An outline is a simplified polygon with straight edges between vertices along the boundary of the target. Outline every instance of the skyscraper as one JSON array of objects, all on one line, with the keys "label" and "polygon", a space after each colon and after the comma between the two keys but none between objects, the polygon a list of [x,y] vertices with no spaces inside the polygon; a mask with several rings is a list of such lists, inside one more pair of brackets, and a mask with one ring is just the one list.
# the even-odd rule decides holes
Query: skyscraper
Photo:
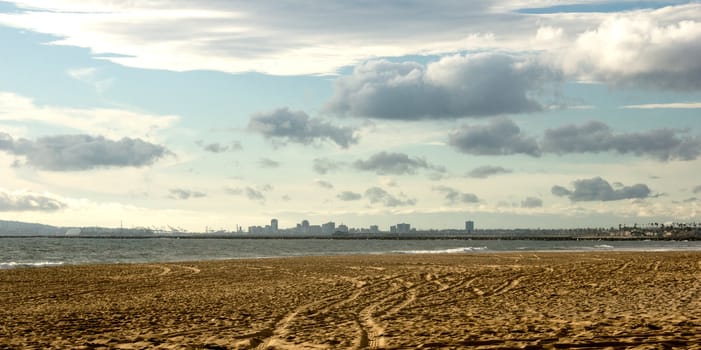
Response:
[{"label": "skyscraper", "polygon": [[272,219],[271,220],[271,224],[270,226],[272,231],[274,232],[278,231],[278,220],[274,218]]},{"label": "skyscraper", "polygon": [[465,221],[465,229],[467,233],[473,233],[474,229],[474,221],[469,220],[471,221]]}]

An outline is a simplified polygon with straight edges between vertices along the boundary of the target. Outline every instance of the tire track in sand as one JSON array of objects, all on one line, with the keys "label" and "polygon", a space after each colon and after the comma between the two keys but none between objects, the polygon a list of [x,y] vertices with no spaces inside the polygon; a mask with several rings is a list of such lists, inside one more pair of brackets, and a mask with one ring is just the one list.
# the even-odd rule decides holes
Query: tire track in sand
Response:
[{"label": "tire track in sand", "polygon": [[[357,300],[360,296],[368,292],[372,292],[372,288],[383,285],[397,279],[402,277],[398,275],[393,275],[374,283],[370,283],[356,279],[349,280],[355,288],[350,295],[348,290],[335,293],[321,299],[300,305],[290,312],[285,315],[278,318],[273,322],[274,325],[268,329],[260,331],[268,336],[257,345],[254,349],[263,350],[272,347],[287,348],[294,349],[300,347],[283,339],[290,332],[290,328],[300,314],[306,312],[312,316]],[[359,323],[358,328],[359,338],[362,338],[363,331]],[[355,342],[362,345],[362,339]]]}]

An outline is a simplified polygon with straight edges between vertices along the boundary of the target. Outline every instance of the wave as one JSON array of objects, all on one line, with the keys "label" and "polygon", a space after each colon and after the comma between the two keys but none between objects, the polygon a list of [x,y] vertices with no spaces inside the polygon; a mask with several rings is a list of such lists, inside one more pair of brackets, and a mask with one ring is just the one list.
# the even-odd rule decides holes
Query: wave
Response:
[{"label": "wave", "polygon": [[599,249],[613,249],[614,247],[614,246],[603,244],[599,244],[601,245],[595,245],[594,248]]},{"label": "wave", "polygon": [[487,246],[483,246],[479,247],[465,247],[444,249],[430,250],[406,250],[392,251],[392,253],[405,254],[442,254],[449,253],[447,254],[463,253],[487,250]]},{"label": "wave", "polygon": [[38,267],[47,267],[60,266],[64,264],[63,262],[51,262],[47,261],[35,262],[14,262],[0,262],[0,270],[5,269],[23,268]]}]

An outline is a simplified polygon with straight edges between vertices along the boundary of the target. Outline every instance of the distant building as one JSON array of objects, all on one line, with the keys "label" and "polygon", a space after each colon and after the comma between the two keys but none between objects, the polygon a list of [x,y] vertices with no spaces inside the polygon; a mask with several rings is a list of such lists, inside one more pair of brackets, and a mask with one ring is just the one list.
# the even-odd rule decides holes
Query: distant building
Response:
[{"label": "distant building", "polygon": [[465,224],[465,229],[467,233],[473,233],[474,231],[474,221],[466,221]]},{"label": "distant building", "polygon": [[335,223],[333,222],[328,222],[326,223],[321,225],[321,229],[323,234],[333,234],[335,231]]},{"label": "distant building", "polygon": [[302,220],[302,221],[298,226],[298,232],[301,233],[309,233],[310,228],[310,224],[308,220]]},{"label": "distant building", "polygon": [[278,220],[274,218],[272,219],[271,220],[271,226],[270,224],[271,229],[273,232],[277,232],[279,229],[278,224]]},{"label": "distant building", "polygon": [[346,233],[350,232],[349,231],[348,226],[342,224],[340,225],[339,225],[335,232]]},{"label": "distant building", "polygon": [[396,225],[396,232],[401,234],[402,233],[409,233],[411,230],[411,225],[406,223],[401,223]]},{"label": "distant building", "polygon": [[370,225],[369,230],[370,233],[379,233],[379,229],[378,225]]}]

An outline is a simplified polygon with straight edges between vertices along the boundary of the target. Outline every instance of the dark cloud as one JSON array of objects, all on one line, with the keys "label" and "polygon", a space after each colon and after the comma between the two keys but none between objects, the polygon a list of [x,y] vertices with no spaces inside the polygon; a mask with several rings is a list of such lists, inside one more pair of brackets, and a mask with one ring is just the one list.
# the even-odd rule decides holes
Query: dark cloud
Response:
[{"label": "dark cloud", "polygon": [[331,141],[343,148],[348,148],[349,146],[358,142],[357,137],[354,135],[356,130],[349,127],[338,127],[317,118],[310,118],[304,111],[292,111],[287,108],[280,108],[271,112],[263,113],[259,113],[251,117],[249,124],[249,130],[261,133],[264,137],[281,143],[290,142],[298,143],[306,145],[314,143],[318,141]]},{"label": "dark cloud", "polygon": [[539,102],[530,97],[530,93],[542,86],[544,80],[556,78],[555,74],[535,62],[518,57],[492,53],[448,56],[427,65],[411,62],[395,63],[383,60],[367,62],[356,66],[351,75],[338,78],[335,83],[334,95],[325,108],[334,114],[383,119],[408,120],[489,116],[539,111],[543,109]]},{"label": "dark cloud", "polygon": [[235,195],[242,195],[246,197],[251,200],[265,201],[265,197],[262,191],[257,190],[248,186],[244,188],[227,188],[226,190],[228,194]]},{"label": "dark cloud", "polygon": [[477,203],[481,200],[474,194],[470,193],[463,193],[453,188],[445,186],[437,186],[432,188],[434,191],[443,193],[445,195],[445,199],[451,204],[460,203]]},{"label": "dark cloud", "polygon": [[579,125],[569,125],[553,129],[546,130],[543,141],[543,151],[560,154],[575,153],[587,153],[616,152],[622,154],[633,154],[639,156],[647,156],[664,161],[673,160],[693,160],[698,158],[701,153],[701,137],[687,135],[683,132],[667,129],[659,129],[646,132],[614,134],[609,126],[599,121],[592,121]]},{"label": "dark cloud", "polygon": [[335,186],[329,182],[322,180],[315,180],[315,183],[321,187],[327,189],[331,189]]},{"label": "dark cloud", "polygon": [[232,141],[232,143],[228,145],[216,142],[214,143],[205,143],[201,140],[197,140],[196,144],[202,147],[206,151],[213,153],[221,153],[229,151],[238,151],[244,149],[239,141]]},{"label": "dark cloud", "polygon": [[542,199],[534,197],[528,197],[521,201],[521,207],[524,208],[538,208],[543,206],[543,202]]},{"label": "dark cloud", "polygon": [[22,138],[15,140],[8,134],[0,132],[0,150],[18,156],[24,157],[27,164],[41,169],[59,171],[87,170],[96,168],[117,167],[138,167],[150,165],[159,159],[172,153],[165,147],[147,142],[140,139],[124,138],[118,141],[112,141],[100,136],[95,137],[87,135],[61,135],[37,138],[36,142]]},{"label": "dark cloud", "polygon": [[429,163],[424,159],[416,157],[412,158],[403,153],[392,153],[383,151],[375,154],[366,160],[358,160],[352,164],[356,169],[366,171],[373,171],[381,175],[394,174],[392,175],[414,174],[421,169],[427,169],[434,170],[440,173],[445,172],[445,168],[433,165]]},{"label": "dark cloud", "polygon": [[694,193],[701,193],[701,185],[694,187],[695,188],[691,191]]},{"label": "dark cloud", "polygon": [[361,194],[349,191],[343,191],[337,195],[337,198],[343,201],[353,201],[358,200],[363,197],[362,196]]},{"label": "dark cloud", "polygon": [[48,197],[43,195],[26,193],[16,194],[11,194],[3,192],[0,192],[0,212],[31,211],[54,212],[66,208],[66,204],[56,199]]},{"label": "dark cloud", "polygon": [[201,192],[183,189],[171,189],[170,188],[169,193],[170,191],[169,198],[174,199],[184,200],[192,198],[201,198],[206,196],[206,194]]},{"label": "dark cloud", "polygon": [[325,173],[336,171],[340,169],[345,166],[345,163],[341,162],[334,161],[327,158],[314,158],[313,161],[313,167],[314,171],[320,174],[327,174]]},{"label": "dark cloud", "polygon": [[647,185],[643,184],[637,184],[630,186],[624,186],[618,189],[614,189],[608,182],[600,177],[596,177],[591,179],[581,179],[573,182],[574,190],[570,190],[560,186],[553,186],[551,190],[552,194],[560,197],[567,196],[572,202],[585,201],[611,201],[627,199],[638,199],[651,197],[651,191]]},{"label": "dark cloud", "polygon": [[280,166],[280,163],[271,159],[267,158],[261,158],[258,163],[260,168],[276,168]]},{"label": "dark cloud", "polygon": [[387,207],[406,206],[412,206],[416,204],[416,200],[408,198],[401,199],[389,193],[383,189],[379,187],[371,187],[365,191],[365,197],[373,204],[380,203]]},{"label": "dark cloud", "polygon": [[491,121],[487,125],[466,126],[450,135],[449,140],[449,144],[461,152],[469,154],[480,155],[499,155],[526,154],[532,156],[540,156],[541,152],[535,138],[530,138],[522,134],[520,129],[512,120],[505,118],[498,118]]},{"label": "dark cloud", "polygon": [[476,178],[486,178],[494,175],[510,173],[513,171],[500,166],[483,166],[481,167],[475,168],[470,171],[466,174],[467,177]]},{"label": "dark cloud", "polygon": [[537,157],[544,153],[566,154],[614,152],[654,158],[661,161],[680,160],[695,160],[701,156],[701,136],[689,135],[687,131],[668,129],[658,129],[645,132],[614,134],[609,126],[599,121],[592,121],[579,125],[568,125],[552,129],[546,129],[540,145],[535,138],[526,137],[512,120],[504,118],[498,118],[485,125],[467,126],[452,133],[449,137],[448,143],[460,152],[476,155],[502,155],[525,154]]},{"label": "dark cloud", "polygon": [[571,193],[571,191],[562,186],[556,185],[551,188],[551,192],[553,195],[561,197],[570,195]]}]

